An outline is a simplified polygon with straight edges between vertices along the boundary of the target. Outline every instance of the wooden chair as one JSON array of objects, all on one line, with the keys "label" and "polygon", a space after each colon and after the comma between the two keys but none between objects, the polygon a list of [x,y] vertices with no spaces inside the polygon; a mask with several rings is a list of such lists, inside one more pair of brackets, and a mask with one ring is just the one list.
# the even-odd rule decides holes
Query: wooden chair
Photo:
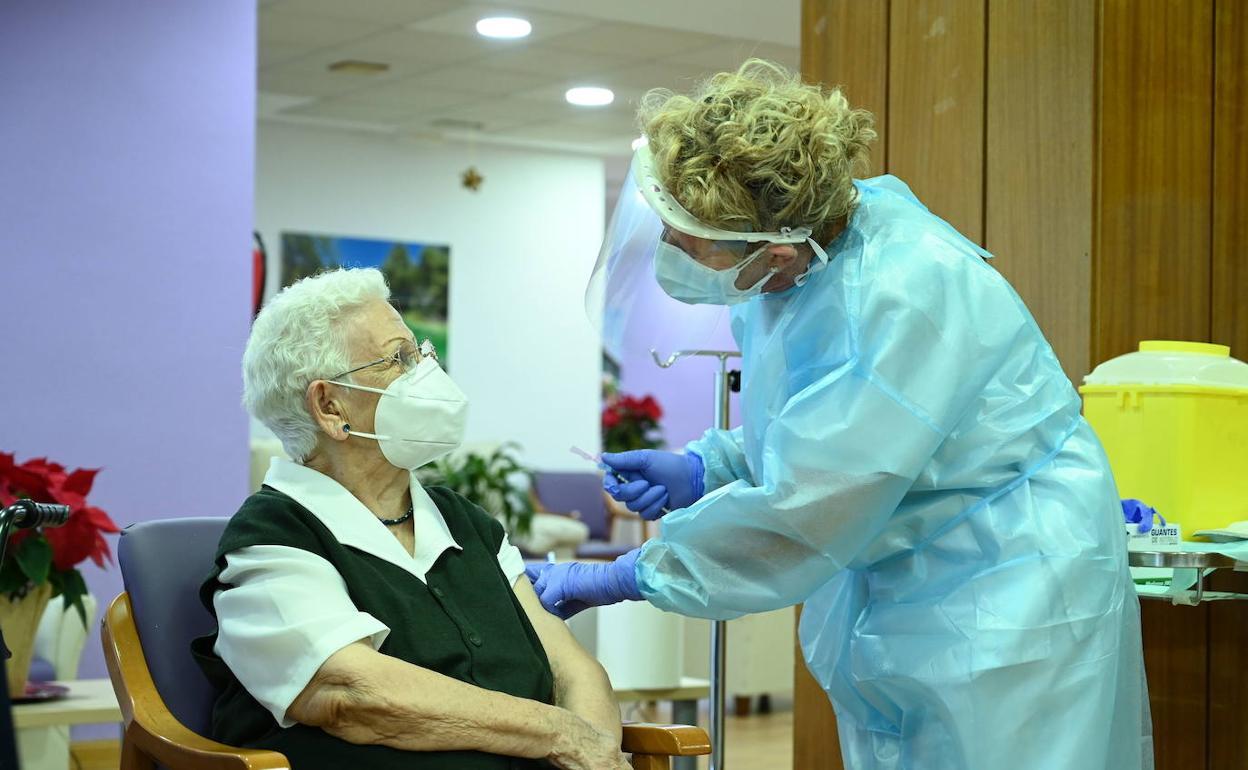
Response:
[{"label": "wooden chair", "polygon": [[[196,598],[203,571],[194,565],[208,565],[227,518],[191,518],[138,524],[124,530],[117,553],[126,589],[107,608],[102,623],[102,641],[108,670],[124,719],[121,770],[152,770],[160,766],[182,770],[274,770],[291,767],[283,755],[272,751],[231,747],[206,738],[213,699],[212,689],[190,655],[190,640],[213,630],[213,620]],[[636,770],[662,770],[670,767],[669,757],[709,754],[710,747],[707,733],[695,726],[625,725],[622,750],[632,754]]]}]

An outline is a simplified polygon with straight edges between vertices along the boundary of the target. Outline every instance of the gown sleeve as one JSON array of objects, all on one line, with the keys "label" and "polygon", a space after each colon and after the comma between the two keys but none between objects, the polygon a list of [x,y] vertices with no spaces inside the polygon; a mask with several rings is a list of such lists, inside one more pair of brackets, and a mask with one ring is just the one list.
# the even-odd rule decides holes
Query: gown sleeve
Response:
[{"label": "gown sleeve", "polygon": [[744,451],[742,427],[729,431],[713,429],[709,430],[699,439],[688,444],[686,450],[700,456],[704,465],[704,484],[706,492],[712,491],[739,479],[750,480],[751,476]]},{"label": "gown sleeve", "polygon": [[[642,596],[661,609],[711,619],[726,619],[797,604],[850,563],[881,531],[951,430],[971,406],[1025,324],[1025,310],[1002,278],[981,260],[933,236],[880,253],[874,267],[856,264],[856,278],[846,281],[843,298],[852,325],[849,350],[842,363],[791,397],[763,433],[758,478],[743,474],[662,520],[661,535],[644,546],[635,571]],[[728,436],[710,434],[696,446],[710,450],[704,459],[722,480],[741,457],[740,442]],[[783,372],[766,379],[756,374],[751,386],[783,386]]]}]

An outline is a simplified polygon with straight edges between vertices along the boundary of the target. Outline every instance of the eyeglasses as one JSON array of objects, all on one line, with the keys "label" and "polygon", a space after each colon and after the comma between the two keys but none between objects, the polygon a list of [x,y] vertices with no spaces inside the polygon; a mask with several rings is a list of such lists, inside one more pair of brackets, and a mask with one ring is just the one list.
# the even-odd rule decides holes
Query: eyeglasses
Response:
[{"label": "eyeglasses", "polygon": [[376,366],[383,365],[387,368],[397,365],[402,368],[403,373],[411,372],[424,358],[431,358],[436,362],[438,358],[436,348],[429,339],[425,339],[418,346],[412,342],[403,342],[393,354],[345,371],[330,378],[336,380],[359,371]]},{"label": "eyeglasses", "polygon": [[766,242],[756,242],[711,240],[688,235],[666,226],[659,239],[682,250],[696,261],[705,263],[713,260],[717,257],[725,260],[740,261]]}]

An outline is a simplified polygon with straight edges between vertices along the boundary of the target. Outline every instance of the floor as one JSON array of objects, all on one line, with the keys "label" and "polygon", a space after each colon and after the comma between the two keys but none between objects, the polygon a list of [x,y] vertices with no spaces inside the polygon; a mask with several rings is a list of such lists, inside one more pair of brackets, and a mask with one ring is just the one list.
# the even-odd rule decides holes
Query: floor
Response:
[{"label": "floor", "polygon": [[[792,769],[793,721],[792,700],[785,698],[773,698],[773,711],[767,714],[754,713],[748,716],[733,715],[731,702],[726,717],[725,734],[724,767],[733,770],[788,770]],[[670,710],[665,704],[649,710],[640,705],[624,707],[624,719],[635,721],[670,721]],[[706,701],[701,701],[699,712],[699,725],[705,728],[709,723]],[[699,770],[708,770],[709,758],[701,757],[698,764]]]},{"label": "floor", "polygon": [[[724,766],[733,770],[789,770],[792,766],[792,743],[793,715],[791,709],[764,715],[752,715],[748,717],[726,717],[726,732]],[[699,760],[699,769],[703,770],[708,767],[707,757]]]}]

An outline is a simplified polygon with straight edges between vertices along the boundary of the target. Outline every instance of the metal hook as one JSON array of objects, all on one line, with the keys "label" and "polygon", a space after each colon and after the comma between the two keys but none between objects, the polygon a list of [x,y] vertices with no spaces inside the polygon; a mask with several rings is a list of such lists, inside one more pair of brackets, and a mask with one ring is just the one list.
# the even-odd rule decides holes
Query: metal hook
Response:
[{"label": "metal hook", "polygon": [[655,349],[650,350],[654,362],[661,368],[671,368],[680,358],[700,356],[714,357],[725,363],[729,358],[742,356],[739,351],[690,350],[676,351],[669,355],[667,359],[663,359]]}]

